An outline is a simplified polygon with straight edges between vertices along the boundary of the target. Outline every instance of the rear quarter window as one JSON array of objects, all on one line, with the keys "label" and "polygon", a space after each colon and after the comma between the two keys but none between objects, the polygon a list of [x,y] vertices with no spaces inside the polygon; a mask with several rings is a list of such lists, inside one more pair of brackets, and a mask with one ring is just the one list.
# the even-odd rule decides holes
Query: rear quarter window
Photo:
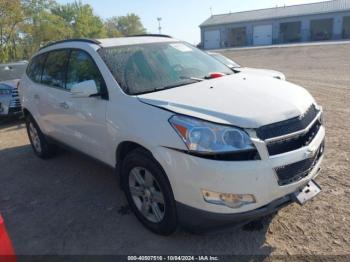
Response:
[{"label": "rear quarter window", "polygon": [[37,83],[40,83],[43,69],[43,66],[46,58],[46,54],[42,54],[44,55],[39,55],[33,58],[32,59],[27,68],[27,70],[26,72],[28,77],[33,81]]}]

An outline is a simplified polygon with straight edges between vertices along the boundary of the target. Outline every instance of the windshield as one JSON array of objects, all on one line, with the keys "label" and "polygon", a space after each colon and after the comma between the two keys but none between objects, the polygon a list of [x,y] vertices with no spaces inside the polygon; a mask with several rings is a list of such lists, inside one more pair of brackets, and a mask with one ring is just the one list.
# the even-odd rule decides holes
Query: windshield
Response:
[{"label": "windshield", "polygon": [[123,46],[119,46],[108,48],[101,48],[98,52],[125,93],[134,95],[157,91],[189,84],[203,80],[212,73],[217,72],[225,74],[233,74],[231,70],[207,54],[188,44],[181,42],[169,42],[165,43],[157,43]]},{"label": "windshield", "polygon": [[237,68],[241,67],[241,66],[232,60],[220,54],[214,53],[212,53],[211,56],[212,56],[219,61],[227,66],[231,68]]},{"label": "windshield", "polygon": [[24,73],[27,66],[27,63],[14,63],[10,64],[0,64],[0,81],[4,81],[20,79]]}]

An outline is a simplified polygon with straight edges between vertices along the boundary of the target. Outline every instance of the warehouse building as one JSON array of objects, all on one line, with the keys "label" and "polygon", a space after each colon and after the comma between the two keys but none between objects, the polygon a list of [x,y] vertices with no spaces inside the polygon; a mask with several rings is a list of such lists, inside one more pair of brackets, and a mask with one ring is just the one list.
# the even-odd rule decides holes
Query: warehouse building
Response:
[{"label": "warehouse building", "polygon": [[249,11],[217,15],[213,15],[200,25],[201,33],[201,44],[204,49],[211,49],[246,46],[254,46],[301,42],[331,40],[350,39],[350,0],[334,0],[330,1],[308,4],[279,7]]}]

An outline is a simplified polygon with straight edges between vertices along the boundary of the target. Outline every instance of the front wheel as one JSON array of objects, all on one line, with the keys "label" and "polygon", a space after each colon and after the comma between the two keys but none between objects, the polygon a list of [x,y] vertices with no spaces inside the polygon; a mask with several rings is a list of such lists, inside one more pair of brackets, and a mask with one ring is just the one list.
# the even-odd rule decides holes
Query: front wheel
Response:
[{"label": "front wheel", "polygon": [[123,162],[122,173],[123,188],[124,188],[127,199],[131,208],[139,220],[149,229],[157,234],[166,235],[172,234],[177,228],[177,219],[175,202],[171,188],[165,173],[157,161],[147,152],[141,149],[136,149],[127,156]]}]

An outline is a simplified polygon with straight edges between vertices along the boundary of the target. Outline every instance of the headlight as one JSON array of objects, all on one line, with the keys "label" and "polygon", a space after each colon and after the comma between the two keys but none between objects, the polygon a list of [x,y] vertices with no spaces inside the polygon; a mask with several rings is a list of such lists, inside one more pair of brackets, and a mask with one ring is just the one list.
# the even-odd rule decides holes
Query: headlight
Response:
[{"label": "headlight", "polygon": [[0,89],[0,95],[11,95],[12,91],[9,89]]},{"label": "headlight", "polygon": [[169,119],[169,122],[185,143],[189,151],[200,153],[224,153],[244,151],[255,150],[255,148],[248,135],[245,131],[238,128],[216,124],[185,116],[175,115]]}]

